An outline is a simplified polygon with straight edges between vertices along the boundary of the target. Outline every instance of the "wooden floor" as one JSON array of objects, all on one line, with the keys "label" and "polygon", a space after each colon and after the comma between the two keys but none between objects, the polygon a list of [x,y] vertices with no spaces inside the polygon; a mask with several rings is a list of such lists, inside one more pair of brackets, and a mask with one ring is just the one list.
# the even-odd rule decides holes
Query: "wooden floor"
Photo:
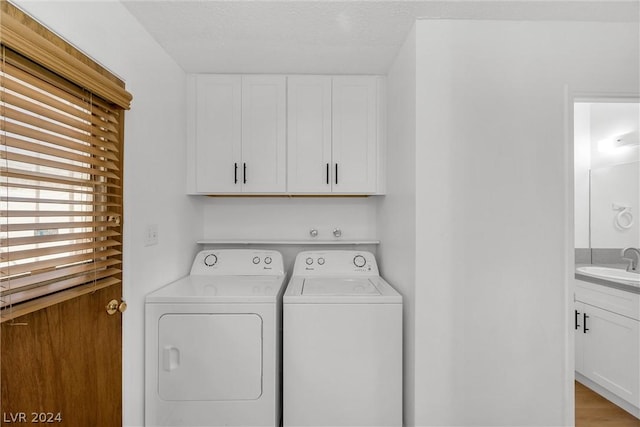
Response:
[{"label": "wooden floor", "polygon": [[576,414],[575,427],[640,427],[640,421],[627,412],[602,397],[580,383],[575,382],[575,402]]}]

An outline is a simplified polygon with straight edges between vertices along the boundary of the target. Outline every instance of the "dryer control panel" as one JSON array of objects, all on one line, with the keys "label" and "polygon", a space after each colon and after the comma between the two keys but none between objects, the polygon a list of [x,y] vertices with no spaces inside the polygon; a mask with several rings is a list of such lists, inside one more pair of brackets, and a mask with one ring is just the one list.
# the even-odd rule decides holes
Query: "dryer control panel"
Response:
[{"label": "dryer control panel", "polygon": [[337,250],[330,250],[326,251],[308,251],[299,253],[296,258],[293,275],[308,276],[378,276],[379,272],[375,258],[371,252],[365,251]]},{"label": "dryer control panel", "polygon": [[280,275],[284,274],[283,260],[280,252],[271,250],[231,249],[220,249],[216,250],[203,250],[197,254],[193,263],[190,275]]}]

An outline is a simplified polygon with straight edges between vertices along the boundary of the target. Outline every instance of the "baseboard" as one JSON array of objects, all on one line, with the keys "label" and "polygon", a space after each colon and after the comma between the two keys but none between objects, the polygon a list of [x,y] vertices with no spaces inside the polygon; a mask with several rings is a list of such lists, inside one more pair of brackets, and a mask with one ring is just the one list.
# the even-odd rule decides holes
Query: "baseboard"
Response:
[{"label": "baseboard", "polygon": [[621,398],[579,373],[575,371],[575,379],[580,383],[603,397],[632,415],[640,420],[640,408],[636,407],[630,403]]}]

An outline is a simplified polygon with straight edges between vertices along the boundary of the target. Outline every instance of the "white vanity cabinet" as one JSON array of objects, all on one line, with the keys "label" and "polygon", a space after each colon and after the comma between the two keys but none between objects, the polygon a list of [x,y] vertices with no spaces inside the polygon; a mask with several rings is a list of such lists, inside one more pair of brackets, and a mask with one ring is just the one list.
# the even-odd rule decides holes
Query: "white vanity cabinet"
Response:
[{"label": "white vanity cabinet", "polygon": [[286,76],[200,74],[189,76],[188,117],[188,169],[189,173],[188,190],[189,194],[282,193],[286,192]]},{"label": "white vanity cabinet", "polygon": [[380,156],[383,140],[381,136],[383,81],[381,77],[373,76],[288,76],[288,193],[374,194],[384,192],[379,184],[381,175]]},{"label": "white vanity cabinet", "polygon": [[575,335],[576,371],[589,380],[636,408],[640,408],[640,314],[638,310],[640,295],[591,283],[576,281],[574,321]]}]

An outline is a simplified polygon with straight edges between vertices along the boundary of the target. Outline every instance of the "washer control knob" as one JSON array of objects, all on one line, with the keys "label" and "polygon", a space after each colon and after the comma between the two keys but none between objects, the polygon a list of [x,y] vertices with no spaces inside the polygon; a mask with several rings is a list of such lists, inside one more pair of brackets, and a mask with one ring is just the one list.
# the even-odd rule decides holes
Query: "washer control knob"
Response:
[{"label": "washer control knob", "polygon": [[359,268],[364,267],[366,264],[366,259],[361,255],[356,255],[353,260],[354,265]]},{"label": "washer control knob", "polygon": [[341,229],[337,228],[333,230],[333,233],[334,237],[338,238],[342,236],[342,232]]},{"label": "washer control knob", "polygon": [[204,259],[204,264],[209,267],[214,266],[217,262],[218,260],[216,255],[214,254],[208,254]]},{"label": "washer control knob", "polygon": [[322,258],[318,258],[317,263],[320,265],[324,265],[325,263],[325,259],[321,257]]},{"label": "washer control knob", "polygon": [[264,258],[265,265],[266,264],[271,264],[272,262],[272,258],[268,256]]},{"label": "washer control knob", "polygon": [[313,259],[311,257],[307,257],[305,261],[307,265],[309,265],[313,264]]},{"label": "washer control knob", "polygon": [[253,264],[258,264],[260,262],[260,258],[256,256],[257,257],[254,257],[252,261],[253,261]]},{"label": "washer control knob", "polygon": [[318,236],[318,230],[316,229],[311,229],[309,233],[311,237],[315,238],[316,237]]}]

